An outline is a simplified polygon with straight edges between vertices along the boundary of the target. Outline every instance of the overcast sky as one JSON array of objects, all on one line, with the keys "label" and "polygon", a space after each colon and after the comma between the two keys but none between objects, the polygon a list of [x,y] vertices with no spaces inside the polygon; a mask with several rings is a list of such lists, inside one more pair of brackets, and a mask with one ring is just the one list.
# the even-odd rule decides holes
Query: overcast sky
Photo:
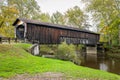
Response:
[{"label": "overcast sky", "polygon": [[82,9],[83,9],[84,5],[82,4],[80,0],[36,0],[40,6],[42,12],[46,12],[50,14],[50,15],[55,12],[58,11],[62,13],[63,13],[68,10],[68,9],[73,7],[77,5],[78,6]]}]

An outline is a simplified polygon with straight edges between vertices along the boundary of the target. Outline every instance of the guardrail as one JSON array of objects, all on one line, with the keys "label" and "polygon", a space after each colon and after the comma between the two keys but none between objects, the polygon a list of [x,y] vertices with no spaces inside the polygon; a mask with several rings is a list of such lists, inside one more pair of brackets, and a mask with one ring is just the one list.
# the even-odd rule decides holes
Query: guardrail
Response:
[{"label": "guardrail", "polygon": [[0,44],[5,43],[10,43],[8,44],[13,43],[17,43],[18,41],[18,39],[16,38],[4,37],[0,37]]}]

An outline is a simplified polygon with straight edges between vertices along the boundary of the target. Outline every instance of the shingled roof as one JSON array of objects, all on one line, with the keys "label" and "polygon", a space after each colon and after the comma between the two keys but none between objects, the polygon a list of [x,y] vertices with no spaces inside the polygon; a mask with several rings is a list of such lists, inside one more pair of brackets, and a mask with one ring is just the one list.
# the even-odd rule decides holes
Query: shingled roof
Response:
[{"label": "shingled roof", "polygon": [[22,18],[17,18],[15,22],[13,24],[14,27],[16,25],[18,21],[22,21],[26,23],[34,24],[39,25],[47,26],[56,28],[65,29],[77,31],[89,33],[95,34],[99,34],[88,30],[76,28],[74,27],[64,25],[54,24],[45,22],[41,22],[37,20],[33,20]]}]

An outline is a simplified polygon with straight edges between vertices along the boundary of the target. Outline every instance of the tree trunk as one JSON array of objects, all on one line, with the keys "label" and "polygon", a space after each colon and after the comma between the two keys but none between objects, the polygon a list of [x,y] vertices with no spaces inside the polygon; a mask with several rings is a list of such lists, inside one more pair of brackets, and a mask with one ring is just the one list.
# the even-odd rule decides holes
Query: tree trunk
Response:
[{"label": "tree trunk", "polygon": [[119,32],[118,31],[119,41],[118,39],[119,42],[119,47],[120,45],[120,25],[118,26]]}]

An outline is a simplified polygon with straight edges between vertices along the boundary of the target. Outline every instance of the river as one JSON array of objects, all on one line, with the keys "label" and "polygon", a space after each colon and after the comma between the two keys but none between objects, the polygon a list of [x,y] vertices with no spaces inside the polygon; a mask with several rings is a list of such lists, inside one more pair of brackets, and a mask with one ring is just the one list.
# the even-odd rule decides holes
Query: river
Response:
[{"label": "river", "polygon": [[105,58],[101,57],[97,58],[97,56],[93,55],[89,55],[89,57],[88,55],[86,59],[85,57],[85,60],[80,64],[83,66],[92,68],[106,71],[113,73],[118,74],[120,75],[120,60],[115,59]]}]

